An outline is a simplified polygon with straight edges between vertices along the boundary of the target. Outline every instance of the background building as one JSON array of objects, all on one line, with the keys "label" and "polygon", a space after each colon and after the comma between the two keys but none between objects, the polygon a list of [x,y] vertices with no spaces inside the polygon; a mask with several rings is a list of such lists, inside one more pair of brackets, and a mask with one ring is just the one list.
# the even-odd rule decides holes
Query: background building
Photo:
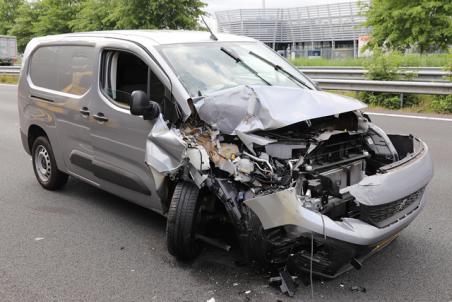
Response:
[{"label": "background building", "polygon": [[365,41],[370,29],[361,25],[366,20],[362,13],[362,3],[367,1],[349,2],[291,8],[236,9],[216,12],[217,25],[220,32],[249,36],[263,42],[287,56],[321,56],[326,58],[353,57],[358,56],[358,40]]}]

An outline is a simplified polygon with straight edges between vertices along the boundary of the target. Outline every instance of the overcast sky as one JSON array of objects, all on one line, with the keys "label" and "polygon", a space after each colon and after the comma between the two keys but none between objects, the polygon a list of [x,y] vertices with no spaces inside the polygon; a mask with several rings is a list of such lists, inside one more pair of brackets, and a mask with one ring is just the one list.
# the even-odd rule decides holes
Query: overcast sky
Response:
[{"label": "overcast sky", "polygon": [[[217,11],[224,10],[234,9],[251,8],[262,8],[263,0],[204,0],[205,3],[207,3],[207,11],[212,14]],[[350,0],[265,0],[265,4],[267,8],[297,7],[311,5],[326,4],[331,3],[346,2],[350,2]]]}]

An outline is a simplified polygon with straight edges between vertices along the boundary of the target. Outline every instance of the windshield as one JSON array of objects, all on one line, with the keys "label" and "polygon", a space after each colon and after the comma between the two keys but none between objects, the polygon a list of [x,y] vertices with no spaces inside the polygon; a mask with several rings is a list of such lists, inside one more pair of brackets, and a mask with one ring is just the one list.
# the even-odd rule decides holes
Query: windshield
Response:
[{"label": "windshield", "polygon": [[182,83],[192,97],[208,95],[213,92],[242,85],[270,85],[288,87],[298,87],[315,89],[310,81],[305,78],[300,72],[271,49],[260,43],[229,42],[225,43],[212,43],[174,44],[161,46],[159,49]]}]

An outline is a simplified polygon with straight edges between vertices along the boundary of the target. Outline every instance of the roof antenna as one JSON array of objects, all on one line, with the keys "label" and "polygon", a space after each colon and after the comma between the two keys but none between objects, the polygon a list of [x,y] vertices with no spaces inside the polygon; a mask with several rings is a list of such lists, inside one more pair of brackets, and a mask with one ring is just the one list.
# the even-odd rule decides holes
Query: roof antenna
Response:
[{"label": "roof antenna", "polygon": [[201,18],[206,27],[209,31],[211,35],[210,34],[210,39],[214,40],[215,41],[219,40],[218,39],[211,29],[206,22],[203,17],[202,15]]}]

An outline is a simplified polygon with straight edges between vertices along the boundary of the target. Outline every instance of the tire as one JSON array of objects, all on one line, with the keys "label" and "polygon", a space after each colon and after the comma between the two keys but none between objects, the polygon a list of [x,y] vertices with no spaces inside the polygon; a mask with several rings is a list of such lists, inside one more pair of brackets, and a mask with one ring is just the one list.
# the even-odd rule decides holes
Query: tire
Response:
[{"label": "tire", "polygon": [[194,184],[187,182],[181,182],[176,185],[168,212],[166,232],[167,247],[170,254],[174,256],[181,261],[189,261],[194,259],[199,254],[201,247],[195,238],[197,223],[197,216],[200,206],[198,201],[199,193],[199,189]]},{"label": "tire", "polygon": [[68,179],[68,175],[58,170],[55,159],[53,151],[47,137],[41,136],[36,138],[32,146],[32,157],[33,169],[36,177],[38,181],[42,187],[48,190],[58,190],[64,186]]},{"label": "tire", "polygon": [[265,238],[263,229],[262,224],[259,219],[257,215],[250,209],[249,216],[249,222],[248,227],[249,225],[248,252],[248,256],[253,260],[263,266],[268,265],[269,260],[267,253],[270,249],[270,245]]}]

